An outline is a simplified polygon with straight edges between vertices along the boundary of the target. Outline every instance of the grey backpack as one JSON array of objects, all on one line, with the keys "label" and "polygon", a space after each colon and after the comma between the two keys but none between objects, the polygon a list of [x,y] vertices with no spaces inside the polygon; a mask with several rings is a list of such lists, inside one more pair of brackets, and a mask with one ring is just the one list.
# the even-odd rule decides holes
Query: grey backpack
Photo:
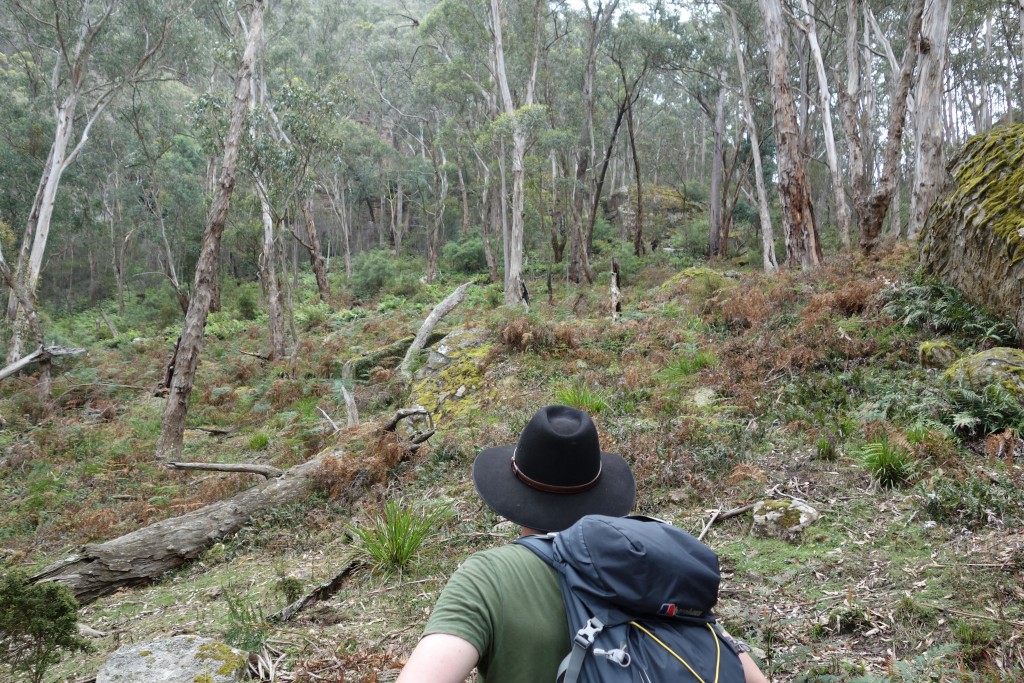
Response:
[{"label": "grey backpack", "polygon": [[717,554],[685,531],[655,519],[635,516],[623,518],[589,515],[562,532],[526,537],[518,540],[557,570],[568,619],[572,650],[559,667],[557,683],[627,683],[666,680],[706,683],[741,683],[744,679],[742,665],[730,641],[721,635],[711,610],[717,601],[720,576]]}]

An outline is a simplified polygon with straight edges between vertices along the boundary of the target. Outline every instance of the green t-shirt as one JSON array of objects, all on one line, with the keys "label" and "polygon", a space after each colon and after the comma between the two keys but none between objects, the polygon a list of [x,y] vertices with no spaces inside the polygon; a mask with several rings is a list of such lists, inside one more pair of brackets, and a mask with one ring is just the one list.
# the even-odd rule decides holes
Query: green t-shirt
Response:
[{"label": "green t-shirt", "polygon": [[457,569],[440,595],[423,634],[441,633],[455,635],[471,643],[480,654],[478,669],[481,681],[488,683],[553,683],[560,663],[571,649],[566,616],[555,570],[527,548],[517,545],[508,545],[474,553]]}]

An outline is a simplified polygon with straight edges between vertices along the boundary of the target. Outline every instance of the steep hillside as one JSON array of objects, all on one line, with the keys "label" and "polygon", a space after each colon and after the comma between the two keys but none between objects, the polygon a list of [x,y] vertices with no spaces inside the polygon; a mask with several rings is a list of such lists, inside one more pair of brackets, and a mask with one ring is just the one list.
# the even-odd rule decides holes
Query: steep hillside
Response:
[{"label": "steep hillside", "polygon": [[[916,680],[1017,681],[1024,666],[1024,471],[1020,454],[1024,407],[1008,389],[967,386],[922,365],[921,342],[949,342],[963,354],[1012,342],[1016,330],[965,303],[956,291],[915,278],[909,253],[900,252],[881,262],[843,259],[817,271],[772,277],[688,264],[671,252],[624,264],[624,316],[611,321],[607,275],[591,288],[535,281],[532,309],[502,307],[496,286],[473,285],[467,301],[442,321],[443,332],[469,328],[474,339],[454,365],[438,371],[425,353],[415,363],[426,374],[406,385],[384,353],[353,382],[343,378],[345,363],[414,335],[429,310],[463,280],[457,279],[370,299],[298,304],[293,318],[300,340],[293,358],[270,364],[258,358],[266,333],[248,287],[224,293],[231,308],[213,317],[189,420],[185,460],[293,466],[325,452],[340,453],[317,477],[317,493],[300,503],[272,510],[152,586],[122,590],[82,608],[80,621],[108,635],[95,640],[96,652],[56,666],[47,680],[86,681],[118,644],[182,632],[223,637],[277,661],[279,681],[368,681],[392,679],[416,639],[434,599],[458,561],[477,549],[509,541],[515,531],[480,504],[469,476],[472,459],[485,446],[510,443],[538,406],[551,403],[573,404],[594,414],[605,450],[621,453],[634,467],[640,489],[637,508],[699,534],[720,554],[725,576],[718,615],[759,649],[766,672],[776,681]],[[124,332],[115,337],[86,314],[54,322],[64,339],[89,347],[89,356],[60,364],[51,408],[34,395],[31,376],[1,383],[0,546],[5,567],[41,568],[84,543],[108,539],[228,496],[260,481],[258,475],[171,471],[152,458],[164,400],[153,396],[176,334],[172,321],[159,333]],[[368,461],[384,446],[367,431],[414,402],[432,409],[434,435],[398,467],[339,486],[338,460]],[[793,542],[752,536],[750,510],[719,516],[765,499],[800,499],[820,510],[822,517]],[[428,514],[423,544],[400,569],[372,559],[375,519],[399,525],[404,510],[409,524]],[[354,555],[365,561],[333,597],[309,607],[283,625],[264,618],[345,567]],[[354,394],[363,426],[347,427],[343,387]]]}]

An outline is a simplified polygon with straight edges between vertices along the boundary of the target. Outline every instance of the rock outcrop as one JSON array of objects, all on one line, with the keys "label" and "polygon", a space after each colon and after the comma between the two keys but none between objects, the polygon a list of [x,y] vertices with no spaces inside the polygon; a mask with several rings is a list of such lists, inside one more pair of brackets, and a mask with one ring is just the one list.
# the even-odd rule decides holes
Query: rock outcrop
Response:
[{"label": "rock outcrop", "polygon": [[96,674],[96,683],[228,683],[240,680],[247,666],[248,658],[246,654],[212,639],[191,635],[180,635],[160,640],[126,645],[118,649]]},{"label": "rock outcrop", "polygon": [[1000,126],[971,138],[949,166],[950,176],[942,196],[933,207],[921,236],[922,262],[929,271],[958,288],[976,304],[1013,319],[1019,328],[1024,328],[1024,124]]}]

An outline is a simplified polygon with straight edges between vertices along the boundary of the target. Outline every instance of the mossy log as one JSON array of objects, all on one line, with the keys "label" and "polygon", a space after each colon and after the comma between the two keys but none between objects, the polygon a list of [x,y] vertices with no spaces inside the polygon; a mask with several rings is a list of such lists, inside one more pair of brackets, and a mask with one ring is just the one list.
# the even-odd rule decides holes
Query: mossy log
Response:
[{"label": "mossy log", "polygon": [[950,175],[942,196],[930,213],[921,237],[922,261],[927,270],[960,289],[974,303],[1015,320],[1018,328],[1024,328],[1024,204],[1021,200],[1021,189],[1024,185],[1024,124],[1000,126],[971,138],[949,166]]},{"label": "mossy log", "polygon": [[76,554],[50,565],[31,578],[33,582],[58,581],[69,586],[80,604],[86,604],[121,588],[156,581],[167,572],[196,558],[208,547],[233,535],[252,519],[276,507],[303,501],[317,487],[328,489],[331,496],[350,501],[358,497],[366,486],[385,480],[394,467],[411,455],[424,436],[407,443],[397,435],[399,420],[415,415],[422,415],[425,410],[402,410],[384,425],[363,425],[354,429],[349,436],[366,444],[358,458],[346,457],[343,450],[333,450],[287,470],[281,476],[267,480],[232,497],[156,523],[103,543],[87,544]]},{"label": "mossy log", "polygon": [[[380,367],[388,369],[396,368],[402,361],[408,350],[415,340],[415,336],[409,336],[348,361],[350,375],[346,378],[356,381],[366,381],[374,368]],[[427,338],[424,345],[429,346],[435,343],[444,337],[445,333],[433,332]]]}]

